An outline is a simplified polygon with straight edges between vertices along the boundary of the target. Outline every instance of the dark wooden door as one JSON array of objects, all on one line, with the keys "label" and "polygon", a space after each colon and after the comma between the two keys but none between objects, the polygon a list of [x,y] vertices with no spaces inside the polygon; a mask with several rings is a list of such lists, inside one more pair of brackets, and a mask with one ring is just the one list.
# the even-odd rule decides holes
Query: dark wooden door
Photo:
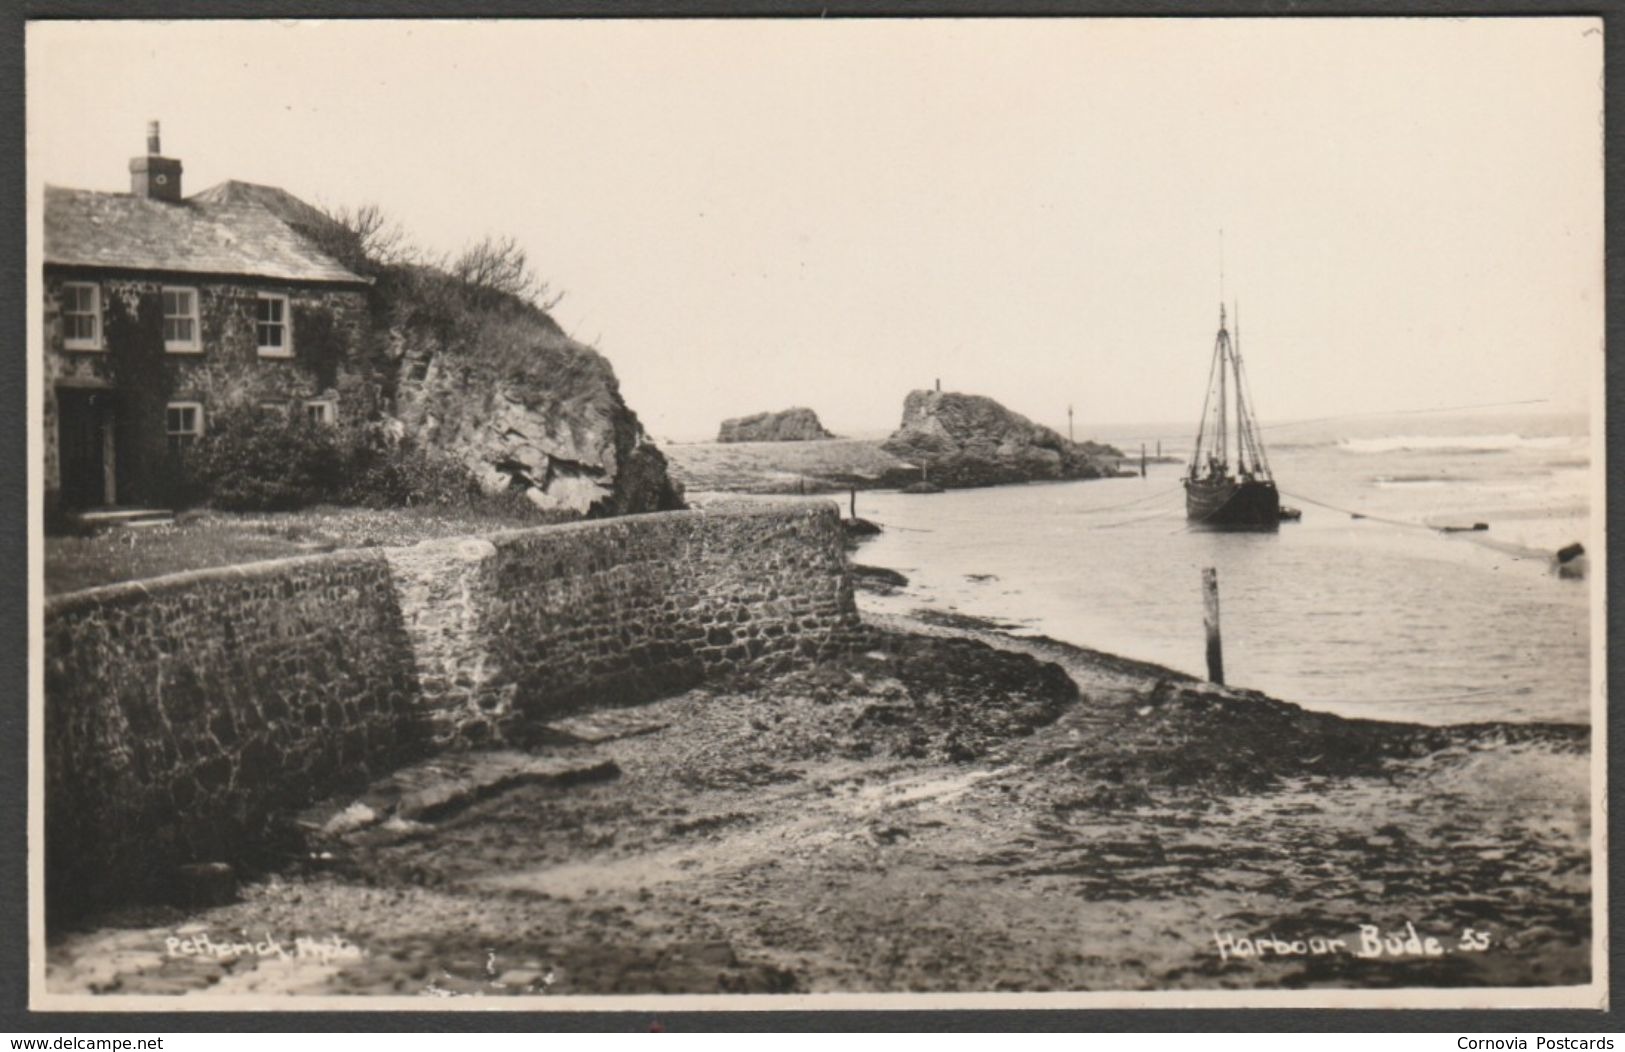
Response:
[{"label": "dark wooden door", "polygon": [[60,389],[57,401],[59,423],[60,499],[64,507],[83,508],[113,503],[113,428],[112,395],[107,392]]}]

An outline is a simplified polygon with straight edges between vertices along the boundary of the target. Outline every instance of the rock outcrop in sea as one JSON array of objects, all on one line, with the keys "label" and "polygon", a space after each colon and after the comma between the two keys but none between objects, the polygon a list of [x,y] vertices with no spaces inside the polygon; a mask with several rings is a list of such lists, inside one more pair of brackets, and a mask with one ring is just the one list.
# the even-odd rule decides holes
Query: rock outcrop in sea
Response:
[{"label": "rock outcrop in sea", "polygon": [[882,450],[918,466],[926,479],[941,486],[959,488],[1032,481],[1099,478],[1113,473],[1119,450],[1093,442],[1075,443],[982,395],[916,389],[906,397],[901,425],[882,445]]},{"label": "rock outcrop in sea", "polygon": [[812,409],[803,407],[794,407],[776,412],[766,412],[724,420],[719,429],[717,442],[792,441],[806,441],[833,438],[837,436],[825,429]]}]

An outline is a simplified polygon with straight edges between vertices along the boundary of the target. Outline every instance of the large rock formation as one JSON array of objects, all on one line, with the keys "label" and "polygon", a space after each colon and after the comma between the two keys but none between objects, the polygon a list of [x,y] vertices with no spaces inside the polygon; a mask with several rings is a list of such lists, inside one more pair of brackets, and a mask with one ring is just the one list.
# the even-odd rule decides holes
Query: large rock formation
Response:
[{"label": "large rock formation", "polygon": [[717,442],[788,441],[807,441],[836,437],[822,426],[815,412],[811,408],[793,407],[777,412],[765,412],[723,421],[719,430]]},{"label": "large rock formation", "polygon": [[234,194],[250,196],[328,254],[373,280],[369,361],[361,364],[346,403],[377,407],[373,418],[395,437],[462,463],[486,490],[519,489],[540,508],[589,515],[612,515],[682,508],[681,489],[669,479],[666,460],[623,399],[612,366],[592,348],[571,338],[525,291],[532,282],[524,256],[512,243],[487,245],[481,266],[446,269],[411,262],[400,254],[382,217],[364,210],[339,220],[275,188],[232,184]]},{"label": "large rock formation", "polygon": [[1075,443],[984,396],[916,389],[907,396],[901,425],[881,446],[885,451],[919,466],[931,482],[950,487],[968,487],[1027,481],[1096,478],[1112,473],[1112,463],[1105,458],[1120,455],[1114,448],[1093,443]]},{"label": "large rock formation", "polygon": [[611,515],[682,508],[681,491],[669,480],[665,457],[648,438],[635,413],[624,403],[611,364],[593,349],[569,337],[544,311],[509,301],[465,311],[453,327],[424,323],[397,308],[384,353],[394,364],[394,411],[401,432],[427,447],[449,454],[468,468],[488,491],[517,488],[541,508],[592,515]]}]

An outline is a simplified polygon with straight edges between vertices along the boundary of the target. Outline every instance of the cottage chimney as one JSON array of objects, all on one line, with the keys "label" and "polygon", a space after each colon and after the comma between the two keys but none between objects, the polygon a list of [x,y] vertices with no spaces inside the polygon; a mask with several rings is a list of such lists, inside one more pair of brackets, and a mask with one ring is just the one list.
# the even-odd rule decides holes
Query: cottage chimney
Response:
[{"label": "cottage chimney", "polygon": [[131,192],[134,196],[172,203],[180,203],[182,165],[179,160],[161,156],[159,121],[149,121],[147,136],[147,155],[130,159]]}]

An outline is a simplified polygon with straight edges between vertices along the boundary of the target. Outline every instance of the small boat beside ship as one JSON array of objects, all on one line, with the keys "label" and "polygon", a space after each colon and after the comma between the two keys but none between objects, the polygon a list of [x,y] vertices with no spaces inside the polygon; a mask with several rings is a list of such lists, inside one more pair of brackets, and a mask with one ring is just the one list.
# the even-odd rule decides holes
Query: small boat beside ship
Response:
[{"label": "small boat beside ship", "polygon": [[[1222,303],[1207,392],[1192,457],[1185,479],[1187,521],[1203,528],[1243,530],[1276,530],[1283,518],[1297,518],[1296,510],[1282,508],[1246,386],[1239,346],[1239,323],[1236,341],[1231,339]],[[1235,444],[1232,451],[1232,420]]]}]

